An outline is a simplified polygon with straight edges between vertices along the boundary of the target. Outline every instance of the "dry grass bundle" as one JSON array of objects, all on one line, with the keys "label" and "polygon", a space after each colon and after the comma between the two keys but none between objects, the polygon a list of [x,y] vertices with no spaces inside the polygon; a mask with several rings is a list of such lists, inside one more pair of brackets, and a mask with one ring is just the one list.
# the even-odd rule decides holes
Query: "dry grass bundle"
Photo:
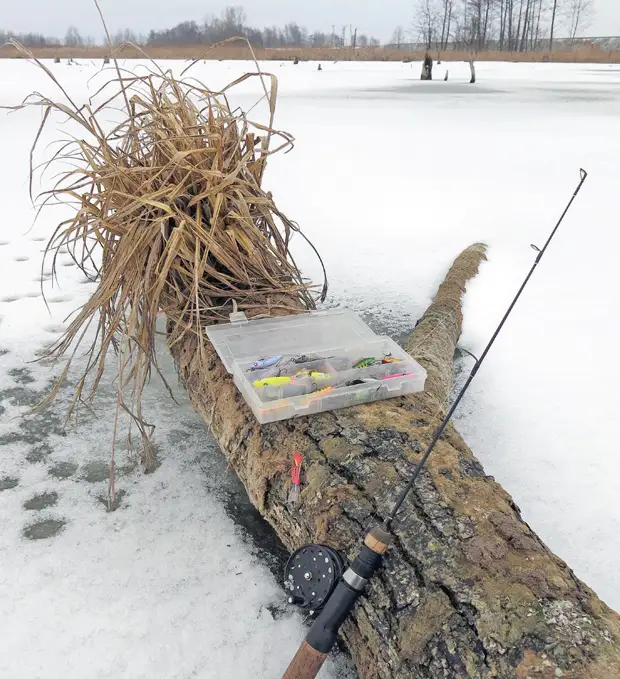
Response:
[{"label": "dry grass bundle", "polygon": [[[157,315],[166,314],[172,344],[191,331],[206,343],[204,326],[227,319],[233,310],[245,311],[249,317],[315,308],[313,288],[302,276],[289,251],[291,236],[300,229],[276,208],[272,196],[261,187],[267,157],[292,146],[291,136],[273,129],[277,83],[274,76],[256,72],[240,78],[218,93],[195,80],[162,71],[154,62],[142,77],[115,67],[115,76],[95,96],[105,99],[100,105],[77,106],[49,69],[21,45],[14,44],[24,56],[35,61],[60,88],[68,102],[56,102],[37,94],[21,104],[42,106],[46,111],[33,150],[52,112],[61,112],[80,127],[81,134],[68,141],[48,163],[70,162],[74,168],[62,172],[54,188],[42,194],[43,204],[60,201],[73,207],[73,215],[58,226],[47,247],[46,256],[68,247],[80,269],[99,284],[95,292],[48,354],[51,358],[69,355],[63,374],[48,400],[54,397],[89,326],[96,325],[95,339],[88,350],[86,366],[78,380],[70,414],[79,403],[92,403],[111,349],[118,355],[118,408],[128,411],[145,439],[145,464],[151,464],[150,426],[143,418],[140,395],[153,367],[157,367],[155,353]],[[264,125],[250,122],[242,111],[231,109],[225,91],[251,77],[259,77],[269,106],[269,121]],[[105,120],[120,113],[121,121],[105,132]],[[326,294],[326,280],[321,295]]]}]

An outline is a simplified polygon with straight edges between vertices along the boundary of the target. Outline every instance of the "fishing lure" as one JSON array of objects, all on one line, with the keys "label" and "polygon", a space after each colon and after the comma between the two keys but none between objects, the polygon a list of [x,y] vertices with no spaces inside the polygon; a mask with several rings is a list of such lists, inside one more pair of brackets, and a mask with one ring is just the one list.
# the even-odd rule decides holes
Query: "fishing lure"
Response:
[{"label": "fishing lure", "polygon": [[330,379],[331,376],[328,374],[316,371],[302,370],[295,374],[295,379],[311,378],[321,380]]},{"label": "fishing lure", "polygon": [[382,360],[382,364],[389,364],[398,363],[403,361],[403,359],[391,356],[392,355],[386,355],[388,356],[384,356]]},{"label": "fishing lure", "polygon": [[382,380],[394,379],[396,378],[408,376],[413,376],[414,374],[410,372],[401,372],[403,373],[398,373],[390,375],[387,375],[380,378]]},{"label": "fishing lure", "polygon": [[289,384],[293,381],[293,378],[285,376],[276,376],[272,377],[267,377],[255,380],[253,383],[253,387],[259,387]]},{"label": "fishing lure", "polygon": [[291,474],[292,486],[289,493],[288,499],[288,503],[294,506],[298,504],[301,484],[301,477],[303,461],[302,455],[298,452],[295,452],[291,464]]},{"label": "fishing lure", "polygon": [[252,372],[264,369],[275,366],[282,360],[283,356],[281,355],[267,358],[263,358],[256,361],[247,369],[247,372]]},{"label": "fishing lure", "polygon": [[[326,359],[317,355],[311,354],[309,355],[303,354],[292,358],[292,362],[296,364],[300,364],[314,362],[324,360]],[[330,356],[325,358],[331,358]]]},{"label": "fishing lure", "polygon": [[345,386],[355,386],[370,383],[379,381],[375,378],[369,377],[370,378],[355,379],[345,383]]},{"label": "fishing lure", "polygon": [[377,359],[373,357],[364,358],[353,364],[353,369],[361,369],[373,366],[377,363]]}]

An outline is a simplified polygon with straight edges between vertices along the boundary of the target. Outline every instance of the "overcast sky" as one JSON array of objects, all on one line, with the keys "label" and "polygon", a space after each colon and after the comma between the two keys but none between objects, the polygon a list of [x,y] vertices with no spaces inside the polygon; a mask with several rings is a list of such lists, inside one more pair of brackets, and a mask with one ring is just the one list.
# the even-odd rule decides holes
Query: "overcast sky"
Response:
[{"label": "overcast sky", "polygon": [[[261,28],[266,25],[282,25],[290,21],[295,21],[311,30],[330,31],[332,25],[340,26],[352,24],[360,31],[388,41],[394,28],[401,23],[406,27],[410,24],[415,0],[312,0],[302,3],[285,0],[236,0],[232,2],[212,0],[99,0],[111,32],[124,28],[130,28],[140,33],[172,26],[184,20],[192,19],[201,21],[206,14],[218,14],[225,5],[232,4],[244,5],[248,16],[248,24]],[[99,38],[103,34],[95,7],[90,0],[42,0],[0,0],[0,29],[22,32],[35,32],[63,37],[68,25],[73,24],[83,33]],[[598,12],[591,26],[583,32],[588,36],[620,35],[620,0],[594,0]]]}]

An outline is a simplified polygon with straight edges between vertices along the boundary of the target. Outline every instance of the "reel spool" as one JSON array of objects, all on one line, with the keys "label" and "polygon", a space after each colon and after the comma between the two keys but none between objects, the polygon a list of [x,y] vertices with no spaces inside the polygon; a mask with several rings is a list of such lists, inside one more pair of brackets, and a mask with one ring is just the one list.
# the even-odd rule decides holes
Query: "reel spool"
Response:
[{"label": "reel spool", "polygon": [[299,607],[312,613],[321,609],[325,604],[340,580],[345,566],[342,556],[336,551],[324,545],[310,544],[300,548],[291,555],[286,565],[284,573],[284,586],[288,596],[288,603]]}]

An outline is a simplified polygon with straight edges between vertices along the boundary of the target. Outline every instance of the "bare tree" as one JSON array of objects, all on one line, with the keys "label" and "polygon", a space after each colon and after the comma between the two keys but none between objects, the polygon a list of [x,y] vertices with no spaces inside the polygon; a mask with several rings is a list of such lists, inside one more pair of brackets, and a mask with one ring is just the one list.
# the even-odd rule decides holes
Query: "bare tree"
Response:
[{"label": "bare tree", "polygon": [[81,35],[76,27],[70,26],[66,32],[64,44],[71,47],[78,47],[84,45],[84,41]]},{"label": "bare tree", "polygon": [[437,7],[434,0],[418,0],[414,22],[414,28],[425,44],[427,49],[431,49],[433,45],[437,40],[439,21],[439,15]]},{"label": "bare tree", "polygon": [[568,0],[566,8],[567,24],[571,42],[573,42],[579,31],[589,26],[595,14],[593,0]]},{"label": "bare tree", "polygon": [[392,35],[390,42],[390,44],[395,45],[399,51],[404,41],[405,34],[404,30],[402,26],[397,26]]},{"label": "bare tree", "polygon": [[307,43],[307,32],[305,28],[301,28],[297,23],[293,22],[286,25],[284,29],[285,40],[287,45],[296,46],[301,46]]},{"label": "bare tree", "polygon": [[138,44],[139,40],[135,33],[129,29],[123,29],[125,30],[120,30],[112,36],[112,42],[114,45],[118,45],[129,42]]},{"label": "bare tree", "polygon": [[537,12],[535,32],[533,32],[533,40],[531,46],[532,51],[538,48],[539,41],[541,38],[541,20],[543,12],[543,0],[538,0],[538,8]]},{"label": "bare tree", "polygon": [[479,50],[484,50],[487,46],[487,42],[490,29],[490,23],[492,19],[491,9],[492,7],[492,0],[470,0],[471,11],[470,15],[471,19],[472,32],[471,41],[473,46]]},{"label": "bare tree", "polygon": [[499,50],[502,52],[505,38],[506,22],[506,11],[507,4],[506,0],[498,0],[499,8],[499,20],[500,24],[499,29]]},{"label": "bare tree", "polygon": [[525,12],[523,18],[522,30],[521,37],[519,45],[519,51],[524,52],[527,46],[527,37],[531,20],[532,0],[526,0],[525,8]]},{"label": "bare tree", "polygon": [[241,35],[243,32],[247,18],[245,10],[242,6],[229,6],[224,9],[222,18],[224,25],[229,29],[229,32]]},{"label": "bare tree", "polygon": [[450,31],[454,6],[454,0],[441,0],[443,18],[442,19],[442,29],[441,34],[440,47],[442,50],[447,48],[450,36]]}]

